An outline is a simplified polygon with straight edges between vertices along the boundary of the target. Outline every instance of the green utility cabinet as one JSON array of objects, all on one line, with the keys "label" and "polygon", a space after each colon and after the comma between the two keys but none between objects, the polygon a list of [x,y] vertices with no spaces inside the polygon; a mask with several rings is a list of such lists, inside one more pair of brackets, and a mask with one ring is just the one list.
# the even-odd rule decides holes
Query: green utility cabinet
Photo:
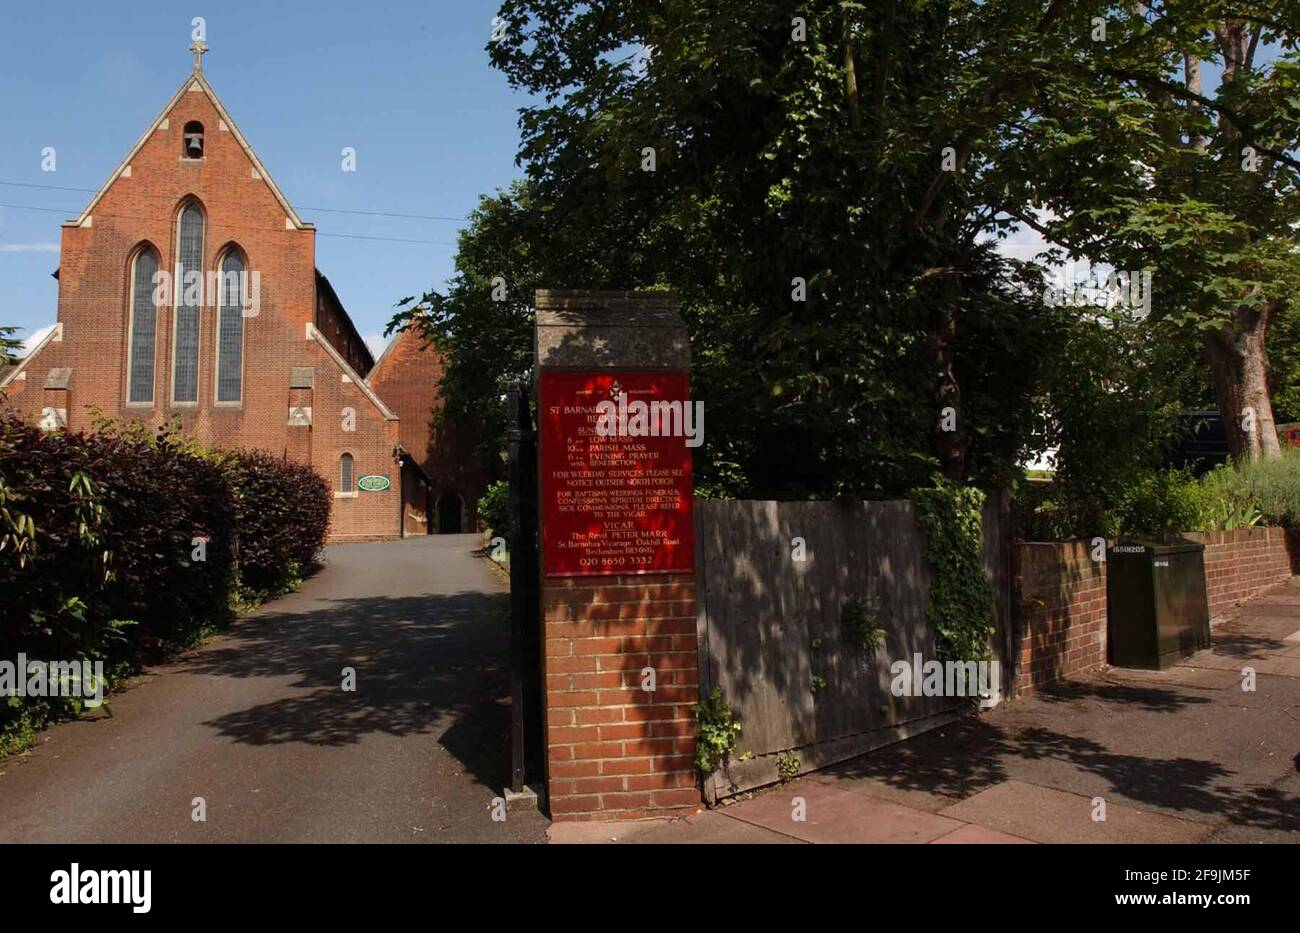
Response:
[{"label": "green utility cabinet", "polygon": [[1204,545],[1178,537],[1169,541],[1121,540],[1107,549],[1108,663],[1119,668],[1164,669],[1196,651],[1210,646],[1210,627],[1204,563]]}]

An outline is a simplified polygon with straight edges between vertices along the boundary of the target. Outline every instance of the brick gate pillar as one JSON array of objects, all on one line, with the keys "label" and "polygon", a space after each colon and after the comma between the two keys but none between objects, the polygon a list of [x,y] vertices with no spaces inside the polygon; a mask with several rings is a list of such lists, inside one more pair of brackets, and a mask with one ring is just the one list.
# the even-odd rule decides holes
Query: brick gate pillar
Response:
[{"label": "brick gate pillar", "polygon": [[[695,561],[689,428],[704,429],[688,416],[689,343],[675,297],[659,293],[560,291],[535,293],[543,679],[548,805],[555,820],[637,818],[701,805],[694,762],[693,704],[698,700]],[[638,404],[660,403],[661,431],[639,435]],[[628,414],[604,422],[618,433],[602,430],[600,402]],[[672,424],[673,402],[682,419]]]}]

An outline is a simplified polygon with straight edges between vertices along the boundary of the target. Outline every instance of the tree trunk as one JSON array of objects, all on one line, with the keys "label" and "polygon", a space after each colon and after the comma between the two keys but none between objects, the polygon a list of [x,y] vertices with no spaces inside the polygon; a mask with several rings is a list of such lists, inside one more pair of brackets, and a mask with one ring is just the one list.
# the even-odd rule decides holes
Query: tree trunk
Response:
[{"label": "tree trunk", "polygon": [[1258,306],[1239,306],[1236,315],[1236,326],[1228,325],[1208,334],[1206,348],[1220,410],[1223,417],[1230,452],[1234,458],[1245,461],[1281,456],[1267,382],[1268,364],[1265,343],[1269,318],[1275,309],[1272,303]]},{"label": "tree trunk", "polygon": [[852,128],[856,131],[860,126],[860,118],[859,99],[855,63],[852,46],[852,25],[848,9],[846,6],[842,11],[842,38],[846,94],[849,108]]},{"label": "tree trunk", "polygon": [[962,392],[955,365],[961,287],[960,272],[949,269],[943,277],[940,305],[936,312],[937,319],[932,327],[929,335],[936,365],[935,403],[938,414],[933,436],[935,452],[940,462],[940,471],[946,478],[960,480],[965,476],[969,437],[962,410]]}]

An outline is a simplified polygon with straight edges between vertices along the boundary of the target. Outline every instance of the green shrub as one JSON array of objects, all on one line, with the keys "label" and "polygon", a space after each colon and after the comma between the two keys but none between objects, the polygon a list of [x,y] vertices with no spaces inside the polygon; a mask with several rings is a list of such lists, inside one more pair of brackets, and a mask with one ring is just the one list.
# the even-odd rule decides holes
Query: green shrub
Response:
[{"label": "green shrub", "polygon": [[[310,467],[262,454],[207,452],[180,438],[171,425],[156,431],[138,422],[97,421],[97,433],[44,432],[11,416],[0,417],[0,658],[103,662],[110,681],[164,650],[193,643],[230,617],[238,580],[256,596],[286,588],[314,564],[327,530],[332,497],[326,482]],[[33,733],[49,722],[80,711],[76,700],[9,697],[0,703],[0,757],[30,742]]]},{"label": "green shrub", "polygon": [[252,596],[261,598],[287,591],[315,567],[328,530],[332,493],[325,479],[313,467],[260,452],[233,451],[220,453],[214,457],[231,490],[234,503],[240,585]]},{"label": "green shrub", "polygon": [[714,687],[709,696],[696,704],[693,709],[697,724],[696,755],[696,764],[701,773],[708,777],[725,763],[734,749],[742,729],[741,723],[723,699],[719,687]]},{"label": "green shrub", "polygon": [[[14,659],[20,651],[33,660],[104,661],[106,673],[126,670],[165,644],[184,643],[226,615],[234,578],[233,513],[229,490],[217,466],[191,452],[168,432],[116,434],[45,433],[12,417],[0,418],[0,657]],[[77,712],[76,702],[10,697],[0,708],[0,755],[23,744],[46,722]]]},{"label": "green shrub", "polygon": [[878,608],[875,600],[858,597],[850,597],[843,605],[841,611],[841,623],[847,641],[856,649],[873,654],[879,646],[885,634],[885,630],[877,624],[878,616]]},{"label": "green shrub", "polygon": [[1136,535],[1157,536],[1198,529],[1202,512],[1202,494],[1196,479],[1188,473],[1177,470],[1136,472],[1127,487],[1123,489],[1109,512],[1108,527],[1100,530],[1109,535]]},{"label": "green shrub", "polygon": [[1300,450],[1287,448],[1280,459],[1262,460],[1237,465],[1232,471],[1227,483],[1236,500],[1254,502],[1267,523],[1290,528],[1300,528]]},{"label": "green shrub", "polygon": [[913,489],[911,496],[917,523],[925,534],[925,556],[931,571],[931,585],[926,616],[935,637],[937,655],[944,661],[984,660],[989,654],[988,640],[995,628],[993,591],[983,570],[982,509],[985,497],[983,492],[936,476],[931,487]]},{"label": "green shrub", "polygon": [[507,480],[499,480],[487,488],[477,505],[477,513],[480,521],[495,534],[509,540],[512,531],[508,503],[509,485]]},{"label": "green shrub", "polygon": [[1255,497],[1240,486],[1237,472],[1230,465],[1218,467],[1203,476],[1196,488],[1198,497],[1199,521],[1187,530],[1204,531],[1222,531],[1253,527],[1264,521],[1264,516]]}]

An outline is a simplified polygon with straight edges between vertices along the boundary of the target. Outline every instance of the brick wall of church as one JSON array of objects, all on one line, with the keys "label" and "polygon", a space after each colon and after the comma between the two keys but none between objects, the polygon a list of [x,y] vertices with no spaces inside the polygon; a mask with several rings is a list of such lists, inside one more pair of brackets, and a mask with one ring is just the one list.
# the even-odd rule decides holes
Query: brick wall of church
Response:
[{"label": "brick wall of church", "polygon": [[437,351],[431,348],[412,330],[395,335],[391,346],[378,361],[368,381],[384,401],[400,417],[402,446],[420,465],[430,480],[434,504],[447,493],[455,493],[463,499],[466,522],[463,531],[473,531],[477,525],[476,506],[491,479],[476,459],[474,434],[460,424],[436,422],[442,405],[438,384],[444,375],[445,360]]}]

